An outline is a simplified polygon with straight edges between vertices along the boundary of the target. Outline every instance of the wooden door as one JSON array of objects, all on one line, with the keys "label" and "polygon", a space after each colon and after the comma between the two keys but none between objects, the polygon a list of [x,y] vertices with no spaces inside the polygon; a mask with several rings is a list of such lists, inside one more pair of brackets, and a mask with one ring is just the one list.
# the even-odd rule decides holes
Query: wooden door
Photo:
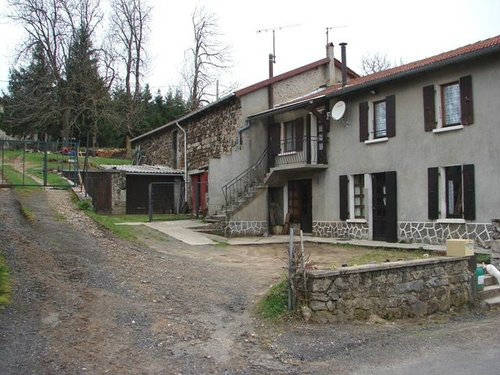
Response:
[{"label": "wooden door", "polygon": [[297,180],[289,181],[288,186],[288,211],[290,214],[290,222],[292,223],[299,224],[304,233],[312,233],[312,180],[308,179],[309,180]]},{"label": "wooden door", "polygon": [[373,188],[372,210],[373,240],[392,242],[397,242],[398,231],[397,222],[397,185],[396,172],[379,173],[372,174],[372,190]]}]

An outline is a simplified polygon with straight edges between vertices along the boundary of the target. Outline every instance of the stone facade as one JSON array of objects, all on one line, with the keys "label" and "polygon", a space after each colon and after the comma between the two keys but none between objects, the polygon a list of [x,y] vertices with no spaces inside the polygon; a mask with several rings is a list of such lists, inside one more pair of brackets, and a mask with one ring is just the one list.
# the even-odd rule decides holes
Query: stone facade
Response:
[{"label": "stone facade", "polygon": [[[428,222],[398,222],[399,228],[399,233],[398,238],[400,242],[411,243],[418,243],[436,245],[444,245],[447,239],[473,239],[476,245],[483,248],[490,248],[492,241],[491,237],[492,225],[488,223],[477,223],[455,224]],[[321,237],[327,237],[343,239],[369,239],[369,228],[368,223],[352,223],[344,221],[313,221],[313,235]]]},{"label": "stone facade", "polygon": [[491,235],[492,225],[488,223],[449,224],[432,222],[399,222],[399,240],[403,242],[413,242],[436,245],[440,245],[445,244],[447,239],[470,239],[474,240],[476,245],[488,249],[491,245]]},{"label": "stone facade", "polygon": [[111,176],[112,203],[112,214],[126,214],[126,173],[112,173]]},{"label": "stone facade", "polygon": [[[179,124],[187,131],[187,143],[188,165],[189,170],[197,169],[208,166],[209,158],[218,158],[225,153],[230,153],[237,139],[237,130],[241,125],[241,104],[239,99],[234,98],[222,103],[218,106],[208,110],[198,116],[194,116],[188,120]],[[180,129],[173,125],[135,142],[133,147],[140,146],[145,154],[144,164],[157,165],[166,165],[181,170],[184,166],[184,136]],[[174,137],[177,133],[177,163],[174,162]]]},{"label": "stone facade", "polygon": [[266,221],[229,221],[225,228],[225,235],[229,237],[250,236],[260,236],[265,234],[268,230]]},{"label": "stone facade", "polygon": [[405,261],[355,267],[348,267],[333,271],[312,270],[308,272],[307,293],[307,303],[312,312],[312,319],[319,322],[358,320],[364,320],[375,314],[384,319],[396,319],[410,317],[420,317],[439,312],[448,312],[450,308],[462,309],[475,300],[476,292],[474,272],[475,266],[475,257],[440,257],[411,261]]},{"label": "stone facade", "polygon": [[351,223],[343,221],[313,221],[313,235],[321,237],[329,237],[343,239],[369,239],[368,223]]}]

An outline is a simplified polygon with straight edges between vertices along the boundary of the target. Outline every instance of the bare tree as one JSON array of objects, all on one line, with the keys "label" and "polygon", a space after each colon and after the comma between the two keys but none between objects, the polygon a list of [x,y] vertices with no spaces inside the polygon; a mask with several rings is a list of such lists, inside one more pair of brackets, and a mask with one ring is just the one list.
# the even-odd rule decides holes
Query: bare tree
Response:
[{"label": "bare tree", "polygon": [[145,0],[112,0],[111,4],[113,9],[113,13],[111,19],[112,27],[115,39],[117,56],[123,68],[125,77],[124,82],[125,87],[126,107],[127,109],[123,123],[125,131],[125,139],[128,157],[132,153],[130,141],[135,126],[137,122],[138,103],[141,96],[141,79],[146,62],[145,55],[145,44],[147,39],[148,27],[151,17],[151,8]]},{"label": "bare tree", "polygon": [[194,45],[186,51],[185,56],[184,68],[182,76],[188,92],[188,101],[190,109],[194,110],[209,102],[211,98],[215,97],[215,85],[221,74],[229,69],[231,61],[229,46],[223,44],[220,39],[222,35],[219,30],[218,24],[218,20],[215,14],[210,12],[205,7],[197,7],[193,12],[191,18],[194,40]]},{"label": "bare tree", "polygon": [[381,53],[375,52],[377,53],[366,54],[362,56],[361,63],[361,68],[365,74],[370,74],[385,70],[394,66],[389,59],[387,53]]}]

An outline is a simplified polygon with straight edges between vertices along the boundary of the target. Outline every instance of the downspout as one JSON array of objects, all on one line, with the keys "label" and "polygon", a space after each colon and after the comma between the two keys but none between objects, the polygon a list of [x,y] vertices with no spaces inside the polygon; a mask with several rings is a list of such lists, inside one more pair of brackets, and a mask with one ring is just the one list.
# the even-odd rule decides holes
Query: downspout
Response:
[{"label": "downspout", "polygon": [[188,182],[188,174],[187,147],[187,133],[184,128],[181,127],[177,120],[176,125],[183,133],[184,137],[184,170],[185,186],[184,190],[185,190],[185,202],[187,205],[188,199],[188,192],[186,186]]},{"label": "downspout", "polygon": [[237,139],[237,143],[240,147],[241,149],[242,143],[242,132],[250,128],[251,127],[251,123],[250,120],[247,119],[245,122],[246,122],[245,126],[238,129]]}]

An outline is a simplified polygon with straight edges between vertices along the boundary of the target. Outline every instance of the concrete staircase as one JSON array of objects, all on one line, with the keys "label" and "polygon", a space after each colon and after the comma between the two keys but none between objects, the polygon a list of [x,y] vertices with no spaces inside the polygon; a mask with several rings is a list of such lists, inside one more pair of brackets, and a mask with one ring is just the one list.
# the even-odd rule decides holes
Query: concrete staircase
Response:
[{"label": "concrete staircase", "polygon": [[489,308],[500,308],[500,286],[495,278],[489,275],[485,275],[484,285],[484,289],[478,293],[479,299],[483,301]]}]

